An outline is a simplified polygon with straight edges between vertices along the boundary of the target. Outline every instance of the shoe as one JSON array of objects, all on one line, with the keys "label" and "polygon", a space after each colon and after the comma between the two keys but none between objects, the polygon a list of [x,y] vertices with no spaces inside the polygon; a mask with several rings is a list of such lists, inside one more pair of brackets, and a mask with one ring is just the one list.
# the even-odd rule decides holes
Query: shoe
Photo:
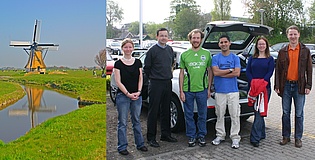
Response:
[{"label": "shoe", "polygon": [[148,150],[146,146],[141,146],[143,147],[137,148],[137,149],[144,152],[147,152]]},{"label": "shoe", "polygon": [[160,145],[155,141],[157,140],[152,140],[148,141],[148,144],[152,147],[160,147]]},{"label": "shoe", "polygon": [[123,150],[118,152],[122,155],[128,155],[130,153],[126,150]]},{"label": "shoe", "polygon": [[302,147],[302,143],[301,139],[295,139],[295,147],[301,148]]},{"label": "shoe", "polygon": [[200,147],[202,147],[206,146],[206,143],[204,137],[199,137],[198,139],[198,143]]},{"label": "shoe", "polygon": [[259,142],[249,142],[255,147],[259,147]]},{"label": "shoe", "polygon": [[239,147],[239,140],[238,139],[234,139],[233,138],[231,147],[235,149],[238,149]]},{"label": "shoe", "polygon": [[216,137],[211,143],[214,145],[219,145],[222,141],[226,140],[220,137]]},{"label": "shoe", "polygon": [[188,147],[194,147],[195,145],[196,139],[194,138],[189,138],[188,145]]},{"label": "shoe", "polygon": [[161,140],[162,141],[173,142],[177,142],[177,139],[170,136],[165,136],[167,137],[161,137],[160,141]]},{"label": "shoe", "polygon": [[286,145],[289,141],[290,143],[290,138],[284,137],[283,138],[281,142],[280,140],[280,145]]}]

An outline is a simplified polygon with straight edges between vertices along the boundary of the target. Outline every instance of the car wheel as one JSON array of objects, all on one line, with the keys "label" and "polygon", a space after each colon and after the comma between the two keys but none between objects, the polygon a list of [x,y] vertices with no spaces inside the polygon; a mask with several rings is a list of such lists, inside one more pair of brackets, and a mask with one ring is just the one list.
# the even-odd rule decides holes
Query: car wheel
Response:
[{"label": "car wheel", "polygon": [[315,55],[313,55],[311,56],[312,60],[312,63],[315,64]]},{"label": "car wheel", "polygon": [[110,86],[110,97],[113,103],[115,104],[116,97],[117,93],[117,88],[112,86]]},{"label": "car wheel", "polygon": [[181,104],[179,100],[176,96],[172,96],[170,109],[171,119],[171,128],[172,132],[176,133],[184,130],[185,121],[184,119],[184,115]]}]

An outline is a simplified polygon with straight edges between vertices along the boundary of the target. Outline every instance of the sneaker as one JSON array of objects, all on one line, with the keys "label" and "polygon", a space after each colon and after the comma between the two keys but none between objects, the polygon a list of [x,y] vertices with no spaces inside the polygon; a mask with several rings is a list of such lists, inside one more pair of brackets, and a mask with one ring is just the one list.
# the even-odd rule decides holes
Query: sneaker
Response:
[{"label": "sneaker", "polygon": [[220,137],[216,137],[211,143],[214,145],[219,145],[222,141],[226,140]]},{"label": "sneaker", "polygon": [[196,139],[194,138],[189,138],[188,145],[190,147],[194,147],[195,145]]},{"label": "sneaker", "polygon": [[204,137],[199,137],[198,139],[198,143],[200,147],[202,147],[206,146],[206,143]]},{"label": "sneaker", "polygon": [[231,147],[235,149],[239,148],[239,140],[237,139],[233,139],[232,142],[232,146]]}]

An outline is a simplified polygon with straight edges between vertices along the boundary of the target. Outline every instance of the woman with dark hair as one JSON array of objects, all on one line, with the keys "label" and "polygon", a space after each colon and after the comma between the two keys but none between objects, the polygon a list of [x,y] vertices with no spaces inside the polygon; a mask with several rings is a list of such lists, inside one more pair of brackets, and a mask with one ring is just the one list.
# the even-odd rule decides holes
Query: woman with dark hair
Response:
[{"label": "woman with dark hair", "polygon": [[265,130],[265,124],[264,117],[267,117],[268,104],[270,97],[271,92],[271,88],[270,79],[273,74],[275,65],[274,58],[270,54],[269,46],[268,41],[265,37],[259,37],[256,42],[254,55],[249,58],[246,70],[246,74],[248,79],[250,89],[248,95],[249,102],[249,106],[253,106],[255,110],[254,121],[252,127],[250,138],[250,142],[254,147],[258,147],[261,139],[265,139],[266,135]]},{"label": "woman with dark hair", "polygon": [[128,155],[127,146],[128,145],[127,138],[127,126],[128,112],[130,111],[132,126],[134,134],[134,137],[137,149],[141,151],[145,151],[149,150],[144,146],[144,140],[141,129],[140,116],[142,104],[141,90],[143,81],[142,74],[142,64],[140,60],[135,58],[131,56],[132,52],[134,49],[134,45],[131,39],[126,39],[122,41],[121,48],[123,52],[123,57],[119,60],[115,62],[114,67],[114,73],[116,85],[118,86],[118,90],[116,98],[116,103],[118,114],[118,129],[117,133],[118,137],[118,152],[123,155]]}]

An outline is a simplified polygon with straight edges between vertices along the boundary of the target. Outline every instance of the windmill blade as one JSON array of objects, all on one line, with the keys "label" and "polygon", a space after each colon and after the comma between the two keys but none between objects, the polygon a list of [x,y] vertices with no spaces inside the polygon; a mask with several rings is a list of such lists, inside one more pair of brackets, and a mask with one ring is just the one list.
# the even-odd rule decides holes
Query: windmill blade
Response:
[{"label": "windmill blade", "polygon": [[41,43],[37,45],[38,47],[42,49],[46,49],[52,51],[57,51],[59,48],[59,44],[47,43]]},{"label": "windmill blade", "polygon": [[58,44],[48,43],[40,43],[36,45],[39,46],[43,46],[41,47],[48,46],[60,46]]},{"label": "windmill blade", "polygon": [[27,41],[10,41],[10,45],[8,46],[15,47],[20,47],[24,48],[25,47],[30,47],[31,46],[31,42]]},{"label": "windmill blade", "polygon": [[40,30],[41,26],[40,28],[41,22],[39,20],[35,20],[35,23],[33,37],[33,43],[38,43],[40,38]]},{"label": "windmill blade", "polygon": [[44,49],[51,51],[57,51],[59,49],[59,45],[57,46],[46,46],[41,48]]}]

